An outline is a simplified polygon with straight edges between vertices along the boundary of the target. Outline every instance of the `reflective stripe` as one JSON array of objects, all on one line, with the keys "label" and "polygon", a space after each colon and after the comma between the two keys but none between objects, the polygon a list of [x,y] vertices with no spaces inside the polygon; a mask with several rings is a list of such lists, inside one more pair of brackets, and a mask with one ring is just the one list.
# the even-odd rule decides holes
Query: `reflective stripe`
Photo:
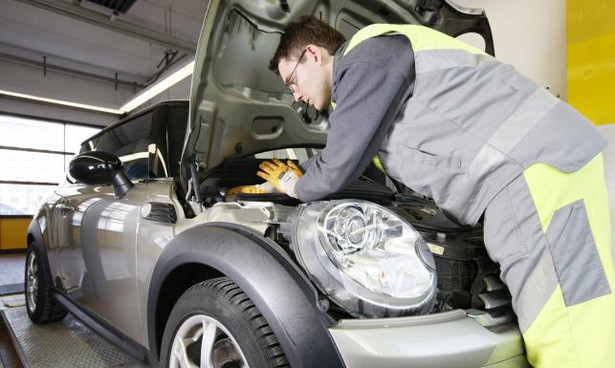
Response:
[{"label": "reflective stripe", "polygon": [[546,233],[548,243],[560,281],[563,296],[566,306],[573,306],[601,296],[610,294],[611,290],[605,275],[591,231],[583,199],[580,199],[556,211]]},{"label": "reflective stripe", "polygon": [[527,98],[526,102],[517,109],[491,136],[480,150],[473,160],[470,165],[469,172],[472,178],[471,182],[477,184],[481,183],[486,176],[500,166],[506,160],[509,153],[535,126],[542,118],[546,114],[559,102],[559,100],[539,89]]},{"label": "reflective stripe", "polygon": [[439,50],[433,50],[415,51],[415,69],[416,73],[421,73],[457,67],[476,67],[481,61],[488,60],[494,60],[494,58],[486,54],[475,54],[466,52],[466,50],[451,49]]},{"label": "reflective stripe", "polygon": [[559,101],[558,99],[540,89],[528,97],[525,103],[519,107],[498,129],[486,142],[497,148],[503,153],[508,154],[512,149]]},{"label": "reflective stripe", "polygon": [[494,198],[486,209],[484,221],[484,241],[490,256],[493,260],[500,263],[502,281],[506,283],[513,297],[512,302],[518,317],[519,327],[523,333],[527,330],[537,317],[558,285],[558,281],[551,255],[546,244],[546,239],[528,186],[523,176],[519,176],[507,186]]}]

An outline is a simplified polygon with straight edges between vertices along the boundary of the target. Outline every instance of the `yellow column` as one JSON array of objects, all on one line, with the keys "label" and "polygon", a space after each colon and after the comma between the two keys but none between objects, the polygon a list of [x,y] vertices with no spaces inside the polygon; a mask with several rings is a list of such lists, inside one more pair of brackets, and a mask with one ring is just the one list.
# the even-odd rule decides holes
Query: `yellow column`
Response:
[{"label": "yellow column", "polygon": [[0,250],[23,249],[27,248],[27,230],[32,218],[28,217],[0,217]]},{"label": "yellow column", "polygon": [[615,0],[567,0],[567,70],[568,102],[596,124],[606,124],[615,123],[615,20]]}]

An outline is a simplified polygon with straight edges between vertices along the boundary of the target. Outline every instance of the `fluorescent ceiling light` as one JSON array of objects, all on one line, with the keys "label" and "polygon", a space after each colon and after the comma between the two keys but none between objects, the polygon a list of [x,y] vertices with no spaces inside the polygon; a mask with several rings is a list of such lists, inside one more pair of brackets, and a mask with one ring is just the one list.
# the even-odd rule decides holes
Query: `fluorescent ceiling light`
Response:
[{"label": "fluorescent ceiling light", "polygon": [[98,111],[113,114],[120,115],[125,111],[120,110],[85,104],[77,103],[68,101],[49,98],[26,94],[14,92],[9,91],[0,89],[0,94],[14,97],[33,100],[54,104],[69,106],[78,108]]},{"label": "fluorescent ceiling light", "polygon": [[195,63],[193,60],[169,75],[162,80],[148,87],[119,109],[123,112],[129,112],[141,105],[155,96],[169,88],[192,74]]},{"label": "fluorescent ceiling light", "polygon": [[0,89],[0,94],[9,96],[55,104],[103,112],[118,115],[129,112],[141,105],[155,96],[166,90],[192,74],[195,64],[194,59],[185,65],[158,82],[150,86],[144,90],[118,109],[114,109],[62,100],[43,97]]}]

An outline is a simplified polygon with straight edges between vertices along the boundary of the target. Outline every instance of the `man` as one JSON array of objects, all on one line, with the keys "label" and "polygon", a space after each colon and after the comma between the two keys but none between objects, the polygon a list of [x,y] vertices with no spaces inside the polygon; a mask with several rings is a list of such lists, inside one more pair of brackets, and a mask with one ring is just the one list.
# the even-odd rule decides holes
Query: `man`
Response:
[{"label": "man", "polygon": [[510,289],[530,363],[536,367],[615,367],[615,355],[611,351],[615,344],[615,272],[613,264],[609,213],[602,157],[605,141],[584,117],[509,66],[470,46],[436,31],[421,26],[377,24],[359,30],[348,43],[335,29],[311,17],[305,17],[287,27],[271,63],[272,69],[278,72],[296,99],[309,103],[319,110],[332,109],[329,116],[331,127],[326,146],[320,155],[309,162],[304,173],[279,161],[263,163],[258,174],[280,191],[304,201],[317,200],[337,191],[358,178],[374,157],[390,177],[431,198],[462,223],[474,225],[484,216],[484,238],[490,257],[501,264],[501,276]]}]

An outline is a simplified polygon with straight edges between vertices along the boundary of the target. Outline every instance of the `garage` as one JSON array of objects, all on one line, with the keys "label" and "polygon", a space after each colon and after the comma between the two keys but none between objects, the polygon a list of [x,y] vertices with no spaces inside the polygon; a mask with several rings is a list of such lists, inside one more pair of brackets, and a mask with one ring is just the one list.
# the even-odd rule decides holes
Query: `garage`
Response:
[{"label": "garage", "polygon": [[604,367],[615,366],[609,348],[615,347],[615,248],[612,244],[614,94],[615,6],[604,0],[500,3],[482,0],[114,0],[1,0],[0,11],[0,368],[29,367]]}]

